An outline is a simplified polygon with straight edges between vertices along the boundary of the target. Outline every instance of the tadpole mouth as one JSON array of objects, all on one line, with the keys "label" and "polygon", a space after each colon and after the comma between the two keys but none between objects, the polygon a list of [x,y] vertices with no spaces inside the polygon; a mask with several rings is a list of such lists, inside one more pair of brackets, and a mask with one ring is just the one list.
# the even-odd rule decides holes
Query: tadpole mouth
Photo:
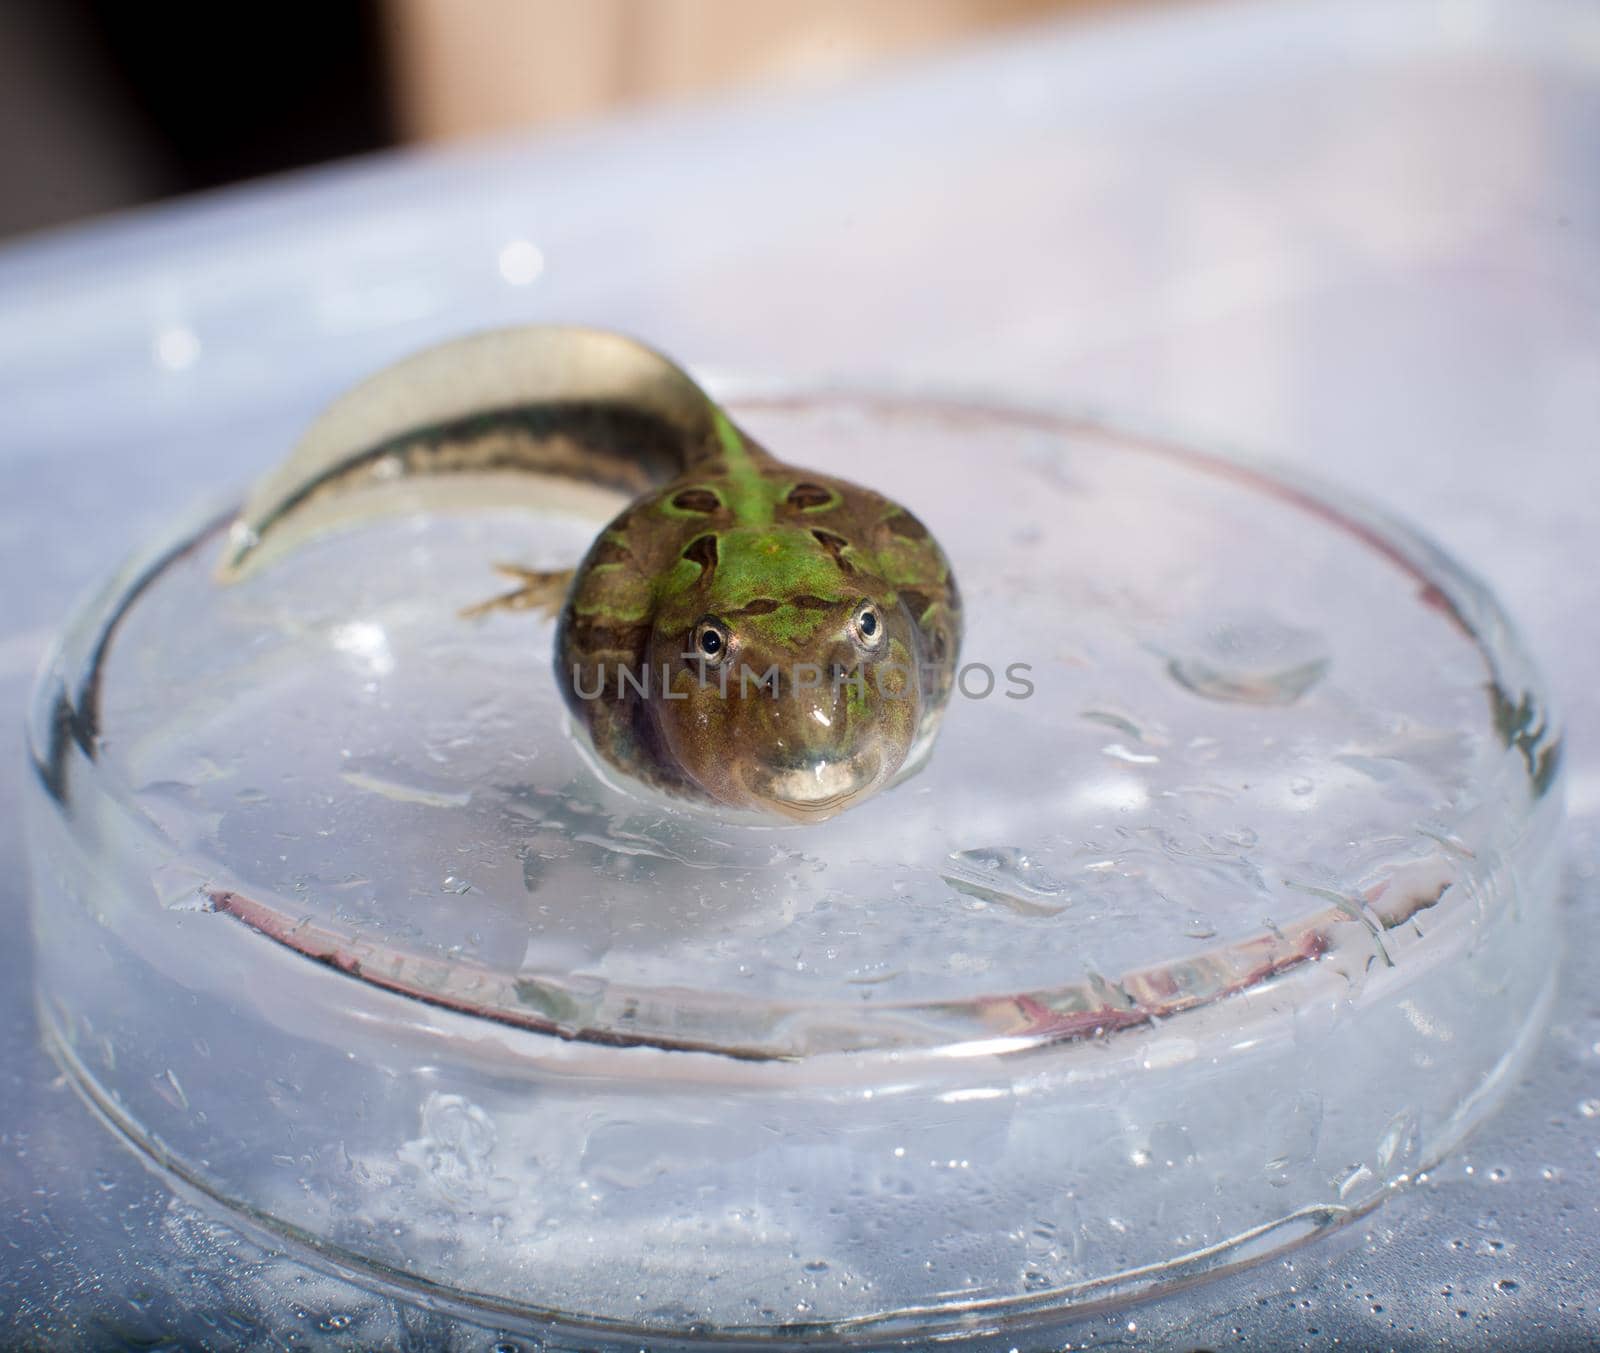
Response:
[{"label": "tadpole mouth", "polygon": [[765,808],[800,821],[815,821],[830,817],[873,788],[878,783],[882,760],[877,753],[862,758],[836,762],[820,761],[795,767],[754,769],[741,777],[743,787],[753,801]]}]

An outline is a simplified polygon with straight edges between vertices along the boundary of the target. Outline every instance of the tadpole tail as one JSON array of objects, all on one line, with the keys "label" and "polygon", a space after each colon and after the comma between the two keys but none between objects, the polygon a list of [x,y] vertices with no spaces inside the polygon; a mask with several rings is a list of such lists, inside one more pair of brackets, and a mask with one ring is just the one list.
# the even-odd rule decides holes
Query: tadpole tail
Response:
[{"label": "tadpole tail", "polygon": [[664,355],[624,335],[586,328],[539,326],[486,332],[451,341],[403,360],[362,383],[322,412],[285,461],[258,482],[232,526],[217,577],[232,582],[260,563],[264,546],[282,547],[340,521],[424,506],[442,493],[428,483],[449,476],[453,504],[476,495],[489,505],[503,498],[506,472],[555,476],[635,495],[715,453],[723,414],[694,380]]}]

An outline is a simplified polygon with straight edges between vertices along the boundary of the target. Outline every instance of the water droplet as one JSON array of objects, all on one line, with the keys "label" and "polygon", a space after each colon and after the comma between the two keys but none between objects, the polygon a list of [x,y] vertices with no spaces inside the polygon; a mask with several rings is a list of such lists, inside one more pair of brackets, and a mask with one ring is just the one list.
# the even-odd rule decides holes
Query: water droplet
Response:
[{"label": "water droplet", "polygon": [[154,1089],[167,1103],[187,1113],[190,1109],[190,1104],[185,1091],[174,1071],[168,1067],[163,1073],[153,1078]]},{"label": "water droplet", "polygon": [[1013,847],[982,847],[950,853],[943,877],[956,891],[981,900],[996,902],[1022,914],[1053,915],[1065,909],[1072,901],[1064,885],[1030,859],[1023,850]]},{"label": "water droplet", "polygon": [[165,903],[167,910],[179,912],[210,913],[216,911],[216,899],[208,888],[203,886],[192,889]]},{"label": "water droplet", "polygon": [[1514,1279],[1508,1278],[1502,1278],[1496,1282],[1495,1286],[1497,1290],[1505,1293],[1511,1293],[1518,1290],[1519,1285]]},{"label": "water droplet", "polygon": [[1306,1166],[1317,1158],[1317,1143],[1322,1139],[1323,1097],[1313,1091],[1303,1091],[1291,1100],[1281,1100],[1267,1111],[1266,1140],[1277,1148],[1266,1162],[1267,1183],[1281,1189],[1290,1182],[1290,1176],[1296,1167]]},{"label": "water droplet", "polygon": [[1581,1115],[1587,1118],[1592,1118],[1600,1116],[1600,1098],[1588,1098],[1580,1102],[1578,1107]]},{"label": "water droplet", "polygon": [[1193,1143],[1188,1130],[1175,1123],[1163,1121],[1155,1124],[1150,1131],[1149,1153],[1159,1165],[1169,1168],[1175,1168],[1191,1164],[1197,1158]]},{"label": "water droplet", "polygon": [[1162,746],[1167,741],[1165,731],[1157,727],[1145,728],[1140,721],[1122,712],[1109,709],[1086,709],[1081,712],[1081,718],[1097,723],[1123,734],[1135,742]]},{"label": "water droplet", "polygon": [[1158,764],[1161,758],[1153,752],[1142,752],[1136,751],[1119,742],[1115,742],[1106,745],[1101,749],[1103,754],[1109,757],[1129,764],[1144,765]]},{"label": "water droplet", "polygon": [[1406,1174],[1419,1156],[1421,1129],[1416,1113],[1409,1108],[1395,1115],[1378,1144],[1376,1154],[1380,1169],[1391,1175]]},{"label": "water droplet", "polygon": [[1366,1164],[1355,1167],[1338,1182],[1338,1190],[1341,1201],[1347,1201],[1356,1196],[1364,1196],[1375,1178],[1373,1172]]},{"label": "water droplet", "polygon": [[[465,807],[471,800],[471,791],[456,791],[408,783],[360,771],[353,770],[340,773],[340,780],[361,792],[376,795],[398,804],[413,804],[444,809]],[[352,755],[348,750],[342,750],[341,757],[347,759]],[[352,646],[358,641],[346,640],[344,642]]]},{"label": "water droplet", "polygon": [[450,1197],[464,1199],[481,1195],[491,1176],[491,1157],[498,1137],[493,1120],[483,1109],[459,1095],[432,1091],[421,1109],[422,1137],[405,1143],[398,1153],[402,1160],[422,1170],[441,1191]]},{"label": "water droplet", "polygon": [[1294,703],[1325,677],[1332,661],[1320,635],[1259,615],[1244,615],[1220,619],[1192,638],[1180,653],[1169,656],[1168,672],[1181,686],[1205,698],[1231,703],[1279,705]]}]

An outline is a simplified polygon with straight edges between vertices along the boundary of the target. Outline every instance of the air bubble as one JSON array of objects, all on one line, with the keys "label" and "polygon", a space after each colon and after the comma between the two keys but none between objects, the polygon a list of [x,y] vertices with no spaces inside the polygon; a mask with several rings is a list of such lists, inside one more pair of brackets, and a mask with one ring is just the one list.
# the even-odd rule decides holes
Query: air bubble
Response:
[{"label": "air bubble", "polygon": [[1184,652],[1169,657],[1168,671],[1181,686],[1208,699],[1230,703],[1285,705],[1295,703],[1324,678],[1331,664],[1325,640],[1317,633],[1256,614],[1218,619],[1190,641]]}]

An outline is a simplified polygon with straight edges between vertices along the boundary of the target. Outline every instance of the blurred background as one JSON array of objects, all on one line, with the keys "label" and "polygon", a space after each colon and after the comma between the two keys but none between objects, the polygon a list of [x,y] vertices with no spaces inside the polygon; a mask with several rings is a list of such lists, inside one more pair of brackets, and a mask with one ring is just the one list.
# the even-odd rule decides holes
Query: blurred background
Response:
[{"label": "blurred background", "polygon": [[322,6],[163,5],[157,22],[147,7],[110,0],[15,0],[0,6],[0,212],[0,235],[12,236],[139,203],[403,144],[527,129],[744,86],[814,86],[893,61],[1049,17],[1127,7],[1129,0],[677,0],[351,0]]}]

